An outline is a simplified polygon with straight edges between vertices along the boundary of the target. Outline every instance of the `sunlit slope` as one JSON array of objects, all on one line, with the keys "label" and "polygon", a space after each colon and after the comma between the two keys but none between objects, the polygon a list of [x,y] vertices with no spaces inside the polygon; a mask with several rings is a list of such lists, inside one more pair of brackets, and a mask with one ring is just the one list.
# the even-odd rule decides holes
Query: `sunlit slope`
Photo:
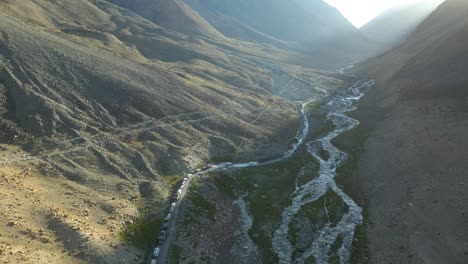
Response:
[{"label": "sunlit slope", "polygon": [[192,34],[209,37],[211,38],[222,39],[224,36],[209,24],[205,19],[195,12],[181,0],[110,0],[108,1],[114,4],[129,9],[155,23],[165,28],[186,34]]},{"label": "sunlit slope", "polygon": [[[253,143],[265,146],[264,142],[279,142],[266,147],[281,151],[297,125],[297,116],[291,103],[275,96],[289,81],[281,81],[267,68],[258,66],[249,53],[262,55],[254,46],[245,46],[241,44],[208,42],[165,30],[136,14],[103,1],[75,1],[70,6],[68,1],[20,1],[7,7],[0,26],[2,58],[1,79],[8,94],[6,119],[17,124],[18,129],[36,138],[32,147],[36,150],[51,149],[64,144],[64,148],[72,143],[67,141],[50,143],[45,137],[81,138],[78,145],[87,150],[99,142],[97,153],[110,153],[109,146],[116,147],[111,167],[124,177],[143,174],[151,177],[174,172],[188,165],[193,166],[202,159],[243,157],[243,151],[267,154],[272,154],[263,148],[251,149]],[[315,75],[324,81],[319,85],[339,85],[340,81]],[[266,108],[271,109],[253,124],[249,124]],[[305,79],[317,73],[305,73]],[[119,144],[108,144],[109,138]],[[269,57],[262,65],[268,65]],[[238,150],[241,141],[243,149]]]}]

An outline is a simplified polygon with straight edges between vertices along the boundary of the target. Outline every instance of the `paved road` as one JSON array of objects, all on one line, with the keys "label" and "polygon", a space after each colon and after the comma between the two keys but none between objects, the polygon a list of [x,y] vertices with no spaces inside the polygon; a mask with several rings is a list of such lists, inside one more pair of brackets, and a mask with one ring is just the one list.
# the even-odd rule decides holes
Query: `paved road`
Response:
[{"label": "paved road", "polygon": [[[155,245],[152,250],[158,245],[160,249],[160,253],[156,260],[158,264],[167,263],[171,244],[175,241],[176,233],[176,220],[179,214],[180,205],[186,195],[188,187],[193,179],[197,176],[204,173],[213,172],[220,170],[231,169],[242,169],[252,167],[263,166],[273,164],[289,158],[293,155],[304,141],[309,131],[309,122],[305,110],[306,106],[322,97],[315,97],[305,102],[301,102],[298,106],[298,112],[300,116],[301,126],[296,136],[292,142],[294,142],[289,149],[284,152],[282,156],[261,162],[255,161],[240,163],[235,163],[225,162],[212,165],[192,174],[192,176],[188,178],[184,188],[181,189],[181,193],[176,201],[176,205],[173,211],[171,218],[167,236],[163,244]],[[151,264],[151,252],[148,258],[148,264]],[[157,238],[158,234],[155,235]]]}]

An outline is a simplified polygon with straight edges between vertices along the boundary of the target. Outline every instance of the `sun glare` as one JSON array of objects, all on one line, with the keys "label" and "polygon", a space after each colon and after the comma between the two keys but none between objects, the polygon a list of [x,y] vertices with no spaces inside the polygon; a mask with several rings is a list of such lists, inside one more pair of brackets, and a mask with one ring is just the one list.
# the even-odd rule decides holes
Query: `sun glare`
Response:
[{"label": "sun glare", "polygon": [[404,3],[413,2],[410,0],[346,0],[324,0],[329,4],[339,9],[342,14],[352,23],[358,28],[362,26],[383,12],[387,9],[393,6]]}]

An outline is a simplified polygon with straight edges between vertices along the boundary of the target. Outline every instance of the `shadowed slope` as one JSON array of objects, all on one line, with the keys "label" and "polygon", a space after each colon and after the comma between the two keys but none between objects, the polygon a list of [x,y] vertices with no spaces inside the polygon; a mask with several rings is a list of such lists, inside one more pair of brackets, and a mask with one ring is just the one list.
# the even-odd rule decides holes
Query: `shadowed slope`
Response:
[{"label": "shadowed slope", "polygon": [[365,151],[361,163],[361,181],[369,203],[370,224],[369,229],[370,253],[374,263],[464,263],[468,260],[466,238],[468,234],[466,213],[468,209],[466,183],[468,144],[466,137],[468,130],[468,78],[466,72],[468,65],[468,2],[463,0],[447,0],[422,23],[401,46],[360,66],[359,71],[377,79],[378,87],[366,101],[360,114],[364,126],[374,128],[365,146]]}]

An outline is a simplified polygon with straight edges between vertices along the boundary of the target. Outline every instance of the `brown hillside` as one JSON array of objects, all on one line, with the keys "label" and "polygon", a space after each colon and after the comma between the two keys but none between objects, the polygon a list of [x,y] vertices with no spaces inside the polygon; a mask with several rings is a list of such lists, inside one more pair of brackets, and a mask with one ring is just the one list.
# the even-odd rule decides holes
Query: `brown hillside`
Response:
[{"label": "brown hillside", "polygon": [[153,22],[167,29],[191,35],[197,35],[220,39],[222,39],[223,35],[210,25],[205,19],[195,12],[181,0],[107,0],[114,4],[133,11]]},{"label": "brown hillside", "polygon": [[[300,122],[294,105],[290,100],[300,100],[315,95],[318,89],[335,89],[344,83],[329,74],[282,63],[292,53],[239,41],[199,37],[169,30],[133,12],[105,1],[70,0],[24,0],[0,4],[0,141],[7,144],[7,151],[1,153],[2,163],[0,196],[16,202],[2,206],[0,259],[7,260],[9,256],[18,263],[46,263],[60,259],[67,263],[141,263],[150,244],[154,242],[154,235],[169,198],[182,173],[212,161],[259,159],[282,152],[287,141],[296,134]],[[34,202],[23,199],[27,194]]]}]

